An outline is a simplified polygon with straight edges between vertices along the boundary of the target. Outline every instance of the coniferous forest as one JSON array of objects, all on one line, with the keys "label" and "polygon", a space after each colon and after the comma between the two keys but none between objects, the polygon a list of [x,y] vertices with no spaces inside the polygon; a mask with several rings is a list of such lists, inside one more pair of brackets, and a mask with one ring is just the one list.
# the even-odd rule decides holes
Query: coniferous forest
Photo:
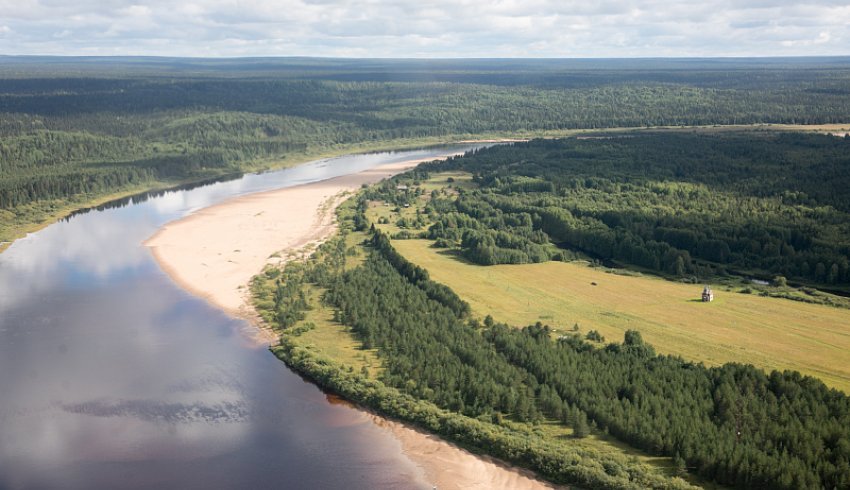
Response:
[{"label": "coniferous forest", "polygon": [[[10,224],[38,223],[70,203],[77,206],[102,196],[212,178],[323,154],[485,136],[535,134],[587,128],[769,123],[812,124],[843,122],[850,110],[850,65],[845,58],[714,60],[392,60],[247,59],[243,60],[4,57],[0,72],[0,191],[1,241],[11,238]],[[808,265],[816,275],[817,262]]]},{"label": "coniferous forest", "polygon": [[[634,331],[627,331],[624,340],[599,347],[571,335],[557,336],[543,323],[519,329],[486,318],[483,324],[470,317],[462,299],[445,288],[437,288],[426,271],[404,260],[381,231],[372,228],[365,249],[368,255],[359,265],[348,266],[344,234],[325,245],[307,264],[290,267],[272,283],[273,309],[280,305],[299,305],[295,310],[311,308],[298,300],[302,285],[313,284],[326,290],[321,301],[335,309],[335,319],[348,327],[367,349],[376,348],[385,368],[376,382],[343,370],[335,371],[332,362],[315,359],[283,337],[278,355],[313,379],[351,398],[476,448],[529,467],[552,480],[601,488],[668,488],[686,485],[682,480],[655,480],[633,462],[600,458],[593,464],[569,450],[553,460],[547,440],[518,435],[507,420],[532,426],[553,418],[573,428],[574,437],[584,437],[589,424],[646,453],[671,457],[681,467],[707,480],[738,488],[846,488],[850,483],[850,397],[796,371],[766,373],[751,366],[732,364],[710,368],[677,357],[660,355]],[[361,217],[343,223],[344,229],[365,228],[370,225]]]},{"label": "coniferous forest", "polygon": [[[472,173],[479,188],[455,199],[434,199],[428,206],[439,217],[427,235],[447,246],[458,246],[469,260],[480,264],[523,263],[570,258],[575,251],[677,277],[692,277],[698,280],[729,272],[754,275],[769,280],[778,276],[806,283],[846,287],[850,281],[850,194],[850,139],[825,135],[729,133],[710,134],[681,132],[544,140],[490,148],[465,157],[427,166],[428,170],[460,169]],[[560,247],[556,253],[543,245],[551,242]]]}]

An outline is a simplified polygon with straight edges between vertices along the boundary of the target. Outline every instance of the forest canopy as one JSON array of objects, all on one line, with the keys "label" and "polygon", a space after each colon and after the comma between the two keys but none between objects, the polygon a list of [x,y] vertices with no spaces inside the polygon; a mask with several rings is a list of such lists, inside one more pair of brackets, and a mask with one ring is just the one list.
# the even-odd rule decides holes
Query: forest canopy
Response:
[{"label": "forest canopy", "polygon": [[843,122],[850,110],[850,62],[843,58],[748,60],[324,60],[306,58],[233,60],[178,59],[6,57],[0,67],[0,213],[21,222],[37,222],[59,205],[123,191],[210,178],[268,166],[280,158],[326,154],[349,149],[444,141],[479,136],[533,134],[587,128],[769,123],[811,124]]},{"label": "forest canopy", "polygon": [[[371,193],[365,191],[359,198],[356,217],[343,218],[343,234],[328,242],[305,264],[297,263],[257,281],[266,291],[255,288],[255,293],[273,299],[264,306],[284,334],[279,354],[292,366],[321,383],[389,414],[411,421],[482,450],[532,468],[554,481],[579,484],[595,488],[673,488],[687,486],[679,479],[658,480],[633,462],[578,457],[574,446],[552,453],[549,440],[519,434],[509,420],[532,429],[547,420],[571,426],[573,437],[586,437],[592,427],[650,454],[667,456],[680,467],[711,481],[737,488],[843,488],[850,484],[850,399],[842,392],[829,388],[819,381],[791,371],[766,373],[751,366],[736,364],[708,367],[673,356],[658,355],[636,330],[627,330],[622,341],[598,347],[574,334],[559,334],[543,323],[515,329],[488,316],[482,323],[471,317],[463,299],[428,277],[427,271],[405,260],[381,231],[370,226],[362,215]],[[384,367],[375,381],[331,371],[332,362],[310,359],[306,350],[296,354],[290,339],[306,327],[290,321],[291,315],[313,307],[303,300],[305,287],[321,287],[324,306],[334,309],[334,321],[347,325],[365,349],[376,349]],[[346,234],[355,229],[369,237],[353,253],[347,246]],[[451,413],[450,421],[432,414],[432,405]]]},{"label": "forest canopy", "polygon": [[463,192],[457,199],[434,199],[427,205],[436,218],[427,235],[445,245],[458,246],[469,260],[482,264],[538,262],[566,257],[542,245],[552,242],[566,251],[580,251],[598,259],[615,261],[679,277],[708,277],[729,272],[754,275],[768,279],[778,276],[809,283],[846,286],[850,281],[850,194],[850,138],[798,133],[717,133],[665,132],[544,140],[494,147],[424,167],[424,171],[463,170],[471,173],[479,188]]}]

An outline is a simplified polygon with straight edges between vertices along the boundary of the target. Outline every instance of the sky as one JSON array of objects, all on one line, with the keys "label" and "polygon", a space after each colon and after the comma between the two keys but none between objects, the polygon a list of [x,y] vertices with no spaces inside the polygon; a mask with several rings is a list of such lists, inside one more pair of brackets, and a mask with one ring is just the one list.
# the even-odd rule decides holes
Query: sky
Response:
[{"label": "sky", "polygon": [[652,0],[518,0],[496,1],[468,0],[255,0],[0,0],[0,55],[138,55],[212,57],[253,56],[286,56],[455,58],[474,57],[559,57],[566,58],[850,55],[850,0],[698,0],[676,1]]}]

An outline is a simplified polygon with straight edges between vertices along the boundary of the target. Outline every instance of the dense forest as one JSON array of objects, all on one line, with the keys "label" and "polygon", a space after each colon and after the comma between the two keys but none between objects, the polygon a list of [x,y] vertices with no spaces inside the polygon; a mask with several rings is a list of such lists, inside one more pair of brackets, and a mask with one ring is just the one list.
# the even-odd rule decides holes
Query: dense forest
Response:
[{"label": "dense forest", "polygon": [[[401,258],[380,232],[374,233],[367,248],[373,251],[358,267],[346,267],[349,253],[343,235],[326,242],[307,264],[293,263],[282,270],[268,269],[253,289],[260,313],[285,334],[275,352],[293,368],[327,388],[394,417],[407,420],[478,451],[496,456],[533,469],[552,481],[584,485],[589,488],[627,489],[650,488],[684,489],[692,487],[679,478],[666,477],[622,455],[603,454],[543,437],[534,432],[532,423],[539,423],[549,413],[576,427],[576,437],[586,437],[591,429],[586,414],[575,406],[562,402],[554,392],[539,385],[527,369],[512,365],[507,358],[494,352],[492,346],[466,318],[464,302],[443,285],[441,294],[433,295],[435,284],[427,278],[427,272]],[[335,306],[335,319],[352,327],[364,348],[378,348],[385,369],[379,379],[371,379],[366,372],[358,374],[327,359],[321,359],[289,340],[316,326],[302,322],[305,310],[315,306],[304,300],[306,286],[318,286],[325,290],[324,301]]]},{"label": "dense forest", "polygon": [[793,60],[588,60],[580,61],[558,60],[324,60],[302,59],[207,60],[92,58],[12,58],[5,58],[0,71],[0,212],[4,221],[37,222],[59,206],[129,189],[135,190],[219,176],[273,165],[275,161],[350,150],[427,143],[484,135],[538,134],[579,128],[768,123],[841,123],[850,111],[850,62],[840,57]]},{"label": "dense forest", "polygon": [[[424,408],[400,408],[405,395],[450,412],[490,424],[489,432],[511,427],[507,420],[531,426],[552,418],[572,427],[575,438],[585,436],[593,427],[652,454],[670,456],[679,466],[708,480],[738,488],[846,488],[850,483],[850,398],[815,379],[792,372],[765,373],[750,366],[732,364],[711,368],[675,357],[658,355],[635,331],[628,331],[623,342],[599,347],[570,334],[557,336],[542,323],[517,330],[487,317],[482,324],[469,317],[463,301],[443,286],[437,295],[428,274],[399,255],[383,233],[371,227],[364,260],[346,268],[348,251],[343,236],[331,241],[310,261],[271,275],[278,280],[268,310],[280,312],[310,308],[300,298],[303,284],[313,284],[326,290],[322,300],[335,309],[337,321],[349,326],[365,347],[376,348],[385,368],[378,381],[391,388],[358,400],[427,426],[420,416]],[[595,470],[544,458],[546,442],[524,440],[523,455],[508,451],[496,454],[529,466],[554,480],[600,487],[667,486],[675,484],[647,480],[627,463],[609,461]],[[283,357],[318,380],[360,397],[366,381],[329,375],[325,367],[288,355]],[[449,431],[435,421],[431,429],[470,443],[464,430]],[[362,216],[343,223],[343,228],[370,228]],[[292,329],[294,324],[278,319],[278,326]],[[359,213],[369,195],[362,193]]]},{"label": "dense forest", "polygon": [[480,264],[523,263],[569,258],[576,250],[602,260],[613,260],[678,277],[698,280],[727,272],[749,274],[771,280],[777,277],[830,286],[847,286],[850,281],[850,204],[850,138],[790,133],[715,133],[666,132],[534,141],[484,149],[464,157],[426,166],[424,171],[458,169],[473,173],[477,189],[463,191],[459,197],[434,196],[425,209],[434,221],[427,234],[442,246],[458,247],[468,259]]}]

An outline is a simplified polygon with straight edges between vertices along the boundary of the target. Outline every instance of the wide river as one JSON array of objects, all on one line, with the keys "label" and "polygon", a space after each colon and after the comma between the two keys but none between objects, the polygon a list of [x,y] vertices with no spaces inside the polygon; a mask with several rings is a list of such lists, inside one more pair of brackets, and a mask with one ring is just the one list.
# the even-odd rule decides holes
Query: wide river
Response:
[{"label": "wide river", "polygon": [[432,157],[472,147],[444,148],[342,157],[185,190],[174,191],[76,215],[18,241],[0,255],[0,488],[267,488],[425,488],[422,472],[402,454],[400,444],[366,414],[333,401],[287,368],[266,349],[246,339],[247,325],[181,290],[159,268],[142,242],[166,223],[234,196],[311,182],[359,171],[384,163]]}]

